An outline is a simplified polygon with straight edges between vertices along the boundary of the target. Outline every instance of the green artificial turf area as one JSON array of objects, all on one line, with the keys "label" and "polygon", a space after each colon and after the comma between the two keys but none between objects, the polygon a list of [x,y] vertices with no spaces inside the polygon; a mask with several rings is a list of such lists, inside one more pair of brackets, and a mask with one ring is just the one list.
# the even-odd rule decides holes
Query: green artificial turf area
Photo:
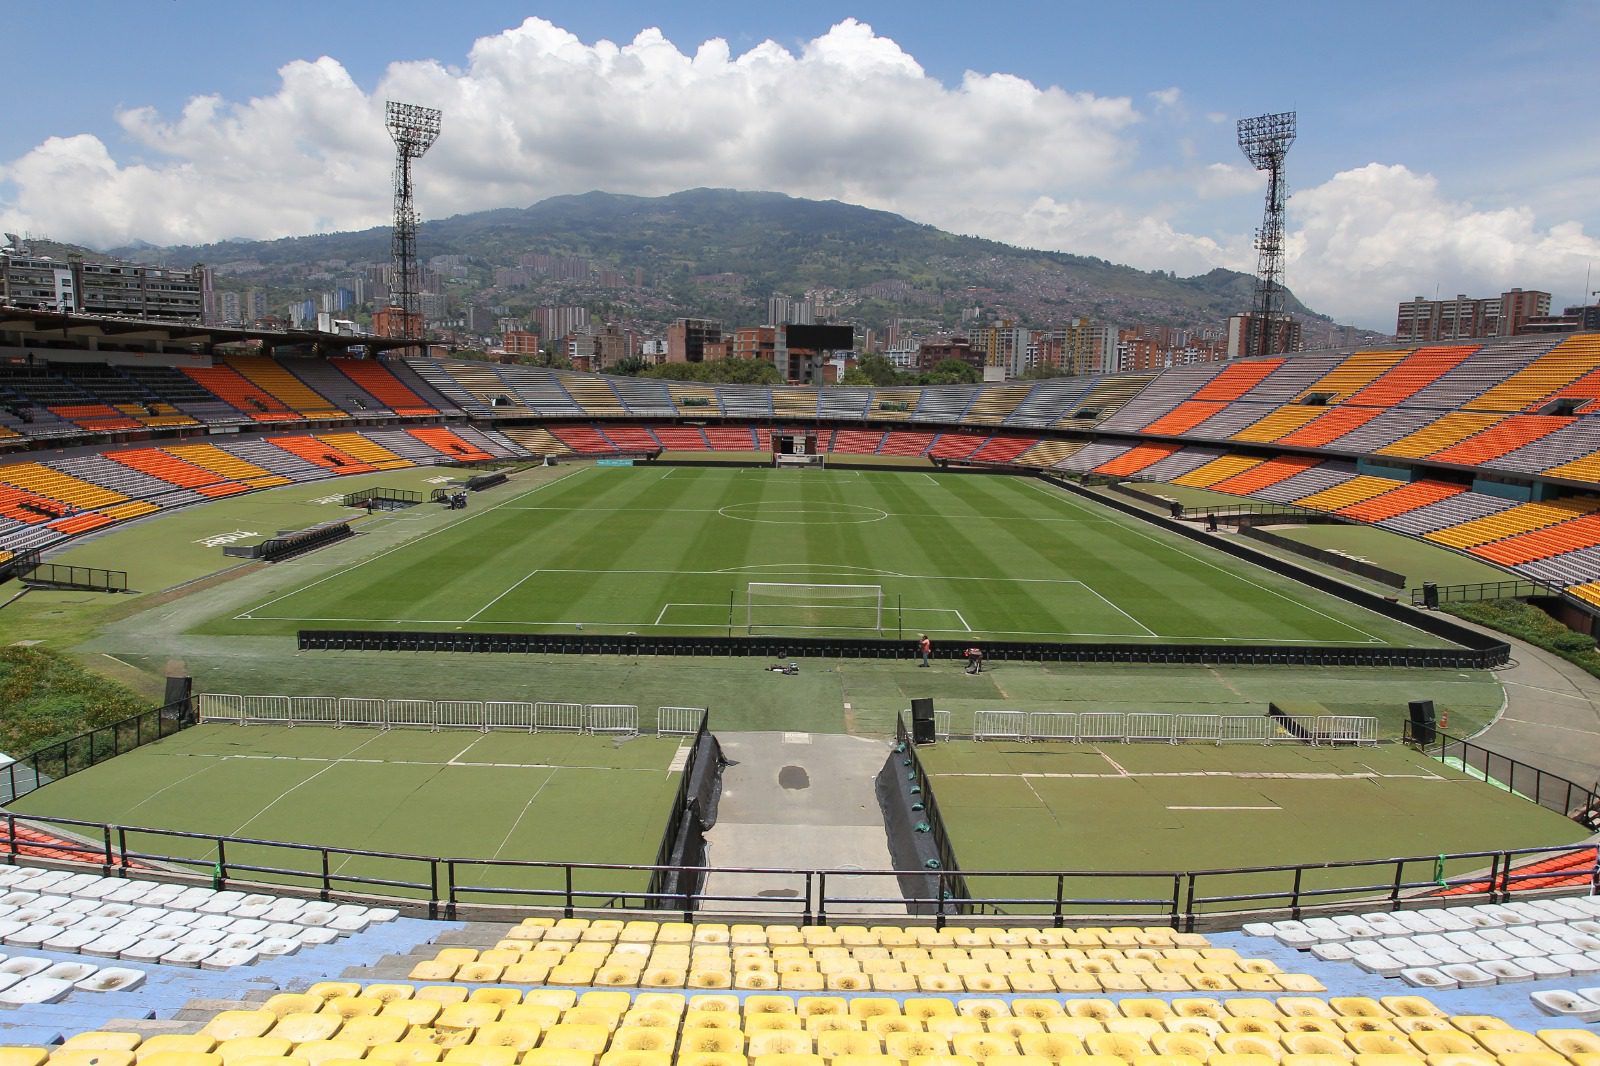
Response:
[{"label": "green artificial turf area", "polygon": [[1271,532],[1279,536],[1319,548],[1338,551],[1405,575],[1408,589],[1419,589],[1425,582],[1447,585],[1518,581],[1515,575],[1491,565],[1426,542],[1374,527],[1349,524],[1271,526]]},{"label": "green artificial turf area", "polygon": [[[576,735],[218,725],[199,725],[50,784],[11,805],[17,813],[398,854],[508,860],[649,864],[655,860],[682,774],[673,768],[681,744],[677,738],[600,738]],[[329,865],[334,874],[427,883],[431,875],[425,863],[376,857],[333,855]],[[457,883],[552,889],[564,884],[562,870],[500,867],[461,873]],[[228,862],[318,872],[320,853],[229,843]],[[128,847],[150,853],[214,860],[215,845],[198,839],[130,833]],[[631,871],[580,871],[577,887],[640,891],[649,874]]]},{"label": "green artificial turf area", "polygon": [[[335,550],[277,568],[270,593],[195,629],[209,635],[290,634],[301,628],[380,628],[704,634],[885,635],[953,640],[986,639],[1142,642],[1295,643],[1434,645],[1440,640],[1026,478],[916,473],[668,467],[579,468],[508,495],[498,495],[456,523],[418,525],[419,534],[365,553]],[[752,613],[750,584],[781,586],[758,596]]]},{"label": "green artificial turf area", "polygon": [[[1226,869],[1390,857],[1425,857],[1405,867],[1407,881],[1430,881],[1438,854],[1565,844],[1584,839],[1584,830],[1571,820],[1399,745],[1320,747],[1302,745],[1028,744],[958,741],[917,749],[956,857],[963,870],[1089,870],[1126,872],[1128,876],[1070,879],[1066,894],[1076,898],[1167,900],[1173,891],[1171,878],[1138,878],[1133,872]],[[1243,872],[1201,878],[1198,896],[1288,892],[1292,873]],[[1387,885],[1394,877],[1392,867],[1322,867],[1303,872],[1302,889]],[[1052,898],[1055,878],[968,876],[974,896]],[[1487,858],[1446,862],[1445,876],[1461,875],[1488,866]]]}]

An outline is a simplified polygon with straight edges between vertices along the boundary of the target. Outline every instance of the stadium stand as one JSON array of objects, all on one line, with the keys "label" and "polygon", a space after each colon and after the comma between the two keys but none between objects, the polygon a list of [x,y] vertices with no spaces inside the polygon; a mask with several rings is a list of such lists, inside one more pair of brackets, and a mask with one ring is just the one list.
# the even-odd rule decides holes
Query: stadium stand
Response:
[{"label": "stadium stand", "polygon": [[385,364],[376,360],[339,358],[330,358],[327,365],[345,376],[366,395],[398,416],[430,416],[440,413],[437,408],[428,405],[416,393],[397,378]]}]

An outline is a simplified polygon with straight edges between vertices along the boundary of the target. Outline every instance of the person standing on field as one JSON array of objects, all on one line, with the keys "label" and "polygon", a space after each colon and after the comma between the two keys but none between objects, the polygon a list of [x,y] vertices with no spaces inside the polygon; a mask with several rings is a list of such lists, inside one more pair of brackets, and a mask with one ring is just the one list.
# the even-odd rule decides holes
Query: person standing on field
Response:
[{"label": "person standing on field", "polygon": [[930,667],[931,642],[926,634],[922,634],[919,641],[918,650],[922,659],[920,667]]}]

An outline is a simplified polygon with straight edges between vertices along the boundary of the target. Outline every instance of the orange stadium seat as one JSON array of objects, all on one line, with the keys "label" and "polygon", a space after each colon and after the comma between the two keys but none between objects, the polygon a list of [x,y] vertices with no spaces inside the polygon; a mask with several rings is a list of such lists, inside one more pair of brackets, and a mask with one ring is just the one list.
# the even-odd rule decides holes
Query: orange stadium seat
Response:
[{"label": "orange stadium seat", "polygon": [[1129,451],[1095,468],[1094,473],[1116,476],[1130,476],[1137,473],[1180,450],[1180,444],[1146,443],[1137,445]]}]

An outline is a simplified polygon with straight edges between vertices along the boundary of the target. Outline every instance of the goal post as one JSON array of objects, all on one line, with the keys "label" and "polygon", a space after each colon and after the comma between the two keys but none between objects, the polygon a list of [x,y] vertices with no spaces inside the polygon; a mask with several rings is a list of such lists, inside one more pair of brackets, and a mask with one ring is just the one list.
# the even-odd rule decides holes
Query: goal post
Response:
[{"label": "goal post", "polygon": [[841,629],[882,631],[884,594],[881,584],[855,584],[749,582],[747,586],[746,607],[747,633],[762,628]]}]

